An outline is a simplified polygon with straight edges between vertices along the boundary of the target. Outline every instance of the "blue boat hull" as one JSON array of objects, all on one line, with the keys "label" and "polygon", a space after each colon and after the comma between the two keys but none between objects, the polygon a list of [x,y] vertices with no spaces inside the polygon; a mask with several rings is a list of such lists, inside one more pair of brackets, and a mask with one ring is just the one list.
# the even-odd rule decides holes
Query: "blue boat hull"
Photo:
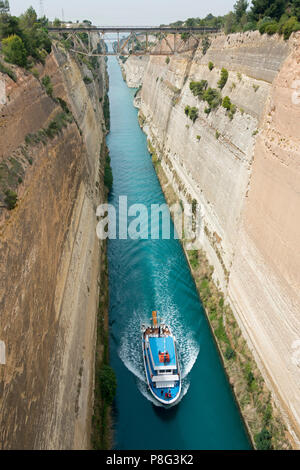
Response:
[{"label": "blue boat hull", "polygon": [[151,360],[146,349],[144,337],[142,335],[143,353],[143,357],[145,372],[146,377],[148,386],[151,393],[156,400],[162,404],[167,406],[175,403],[179,399],[181,391],[181,380],[177,381],[174,387],[156,388],[152,379],[152,371],[150,369]]}]

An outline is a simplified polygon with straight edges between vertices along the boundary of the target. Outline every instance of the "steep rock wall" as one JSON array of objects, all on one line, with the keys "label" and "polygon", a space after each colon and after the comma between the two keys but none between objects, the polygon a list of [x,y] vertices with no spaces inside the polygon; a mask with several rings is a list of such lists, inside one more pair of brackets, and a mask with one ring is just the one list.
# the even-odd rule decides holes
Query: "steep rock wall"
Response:
[{"label": "steep rock wall", "polygon": [[[181,200],[191,202],[194,198],[200,206],[202,224],[198,244],[203,248],[215,270],[214,274],[232,307],[265,377],[284,413],[291,432],[297,443],[300,435],[299,406],[299,368],[292,361],[292,343],[300,337],[299,312],[299,227],[296,216],[299,199],[299,105],[292,105],[293,83],[299,78],[299,35],[286,42],[276,36],[270,37],[256,32],[215,37],[205,56],[201,47],[194,53],[173,56],[168,65],[163,57],[151,57],[144,75],[142,91],[136,102],[140,109],[140,121],[159,157],[164,170]],[[225,108],[220,107],[207,116],[204,111],[207,104],[194,97],[189,88],[190,82],[206,79],[210,87],[216,88],[222,66],[228,70],[229,78],[222,92],[223,97],[228,95],[238,109],[231,121]],[[194,124],[184,113],[186,105],[198,107],[199,117]],[[215,65],[211,72],[208,67],[210,60]]]},{"label": "steep rock wall", "polygon": [[150,57],[144,56],[131,56],[129,61],[128,59],[123,63],[120,59],[120,63],[122,71],[123,77],[126,81],[129,87],[136,88],[142,85],[144,74]]},{"label": "steep rock wall", "polygon": [[96,235],[95,207],[104,197],[102,167],[104,162],[99,161],[100,150],[105,138],[104,118],[99,98],[103,98],[106,86],[105,63],[101,61],[98,71],[99,79],[86,86],[82,76],[92,74],[86,67],[80,65],[56,45],[44,68],[39,68],[40,75],[50,75],[55,96],[66,101],[75,119],[53,139],[33,145],[24,143],[25,136],[47,127],[57,112],[61,112],[60,106],[47,95],[39,80],[19,69],[17,84],[1,74],[1,81],[5,81],[6,95],[10,97],[1,108],[0,159],[12,154],[23,166],[24,178],[18,189],[18,205],[13,211],[1,210],[0,273],[0,339],[6,344],[6,364],[0,366],[0,446],[6,449],[56,448],[60,449],[85,448],[89,446],[93,394],[95,331],[99,289],[100,245]]}]

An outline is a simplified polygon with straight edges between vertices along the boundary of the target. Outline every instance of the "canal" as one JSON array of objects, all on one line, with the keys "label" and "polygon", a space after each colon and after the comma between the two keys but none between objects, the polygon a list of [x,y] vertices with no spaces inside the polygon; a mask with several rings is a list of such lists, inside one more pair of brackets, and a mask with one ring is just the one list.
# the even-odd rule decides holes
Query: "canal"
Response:
[{"label": "canal", "polygon": [[[110,305],[110,362],[116,373],[118,385],[114,409],[114,449],[173,449],[250,449],[250,444],[230,387],[225,374],[184,254],[180,242],[173,239],[166,240],[161,237],[157,240],[145,239],[110,240],[108,246]],[[165,200],[148,151],[146,137],[139,127],[136,110],[133,105],[134,90],[128,88],[122,77],[117,60],[111,56],[108,61],[111,128],[107,141],[110,152],[114,181],[109,201],[118,210],[119,196],[127,196],[128,205],[140,203],[150,208],[152,204],[164,204]],[[176,406],[166,409],[154,403],[146,386],[142,361],[140,325],[150,318],[152,310],[158,310],[163,318],[171,327],[176,337],[183,378],[183,386],[181,400]]]}]

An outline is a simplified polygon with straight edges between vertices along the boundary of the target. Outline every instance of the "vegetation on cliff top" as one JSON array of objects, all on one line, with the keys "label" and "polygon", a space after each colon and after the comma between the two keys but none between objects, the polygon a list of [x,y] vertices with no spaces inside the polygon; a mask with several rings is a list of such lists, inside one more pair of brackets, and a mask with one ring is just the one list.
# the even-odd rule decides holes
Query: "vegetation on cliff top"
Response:
[{"label": "vegetation on cliff top", "polygon": [[258,30],[262,34],[266,33],[270,35],[276,33],[283,34],[285,39],[289,38],[292,32],[300,30],[300,0],[253,0],[251,4],[248,0],[237,0],[232,11],[223,16],[215,16],[210,14],[203,18],[189,18],[184,21],[178,21],[172,24],[172,26],[184,27],[182,26],[192,27],[203,26],[220,28],[224,30],[226,34]]},{"label": "vegetation on cliff top", "polygon": [[24,67],[30,67],[36,62],[44,63],[46,57],[51,51],[51,41],[47,29],[48,20],[44,17],[39,19],[33,7],[28,8],[26,12],[19,17],[13,16],[10,13],[9,1],[0,1],[0,39],[2,42],[2,51],[7,62]]}]

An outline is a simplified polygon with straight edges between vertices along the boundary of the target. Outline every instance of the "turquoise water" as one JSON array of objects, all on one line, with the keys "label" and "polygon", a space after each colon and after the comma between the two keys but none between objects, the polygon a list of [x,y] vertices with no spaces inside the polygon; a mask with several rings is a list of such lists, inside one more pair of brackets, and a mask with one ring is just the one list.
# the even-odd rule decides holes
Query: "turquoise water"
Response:
[{"label": "turquoise water", "polygon": [[[108,245],[110,300],[110,361],[117,375],[118,387],[115,403],[114,422],[115,449],[173,449],[249,449],[250,445],[223,368],[179,240],[160,240],[110,240]],[[138,125],[137,112],[133,105],[134,92],[124,83],[116,58],[109,58],[108,65],[110,84],[111,130],[107,140],[110,151],[114,180],[110,201],[118,209],[119,196],[128,196],[128,204],[142,203],[149,207],[154,203],[163,204],[165,200],[148,152],[146,138]],[[177,340],[183,378],[182,400],[172,408],[166,409],[154,403],[146,386],[142,362],[140,330],[140,325],[149,319],[152,310],[158,310],[164,319],[172,328]]]}]

